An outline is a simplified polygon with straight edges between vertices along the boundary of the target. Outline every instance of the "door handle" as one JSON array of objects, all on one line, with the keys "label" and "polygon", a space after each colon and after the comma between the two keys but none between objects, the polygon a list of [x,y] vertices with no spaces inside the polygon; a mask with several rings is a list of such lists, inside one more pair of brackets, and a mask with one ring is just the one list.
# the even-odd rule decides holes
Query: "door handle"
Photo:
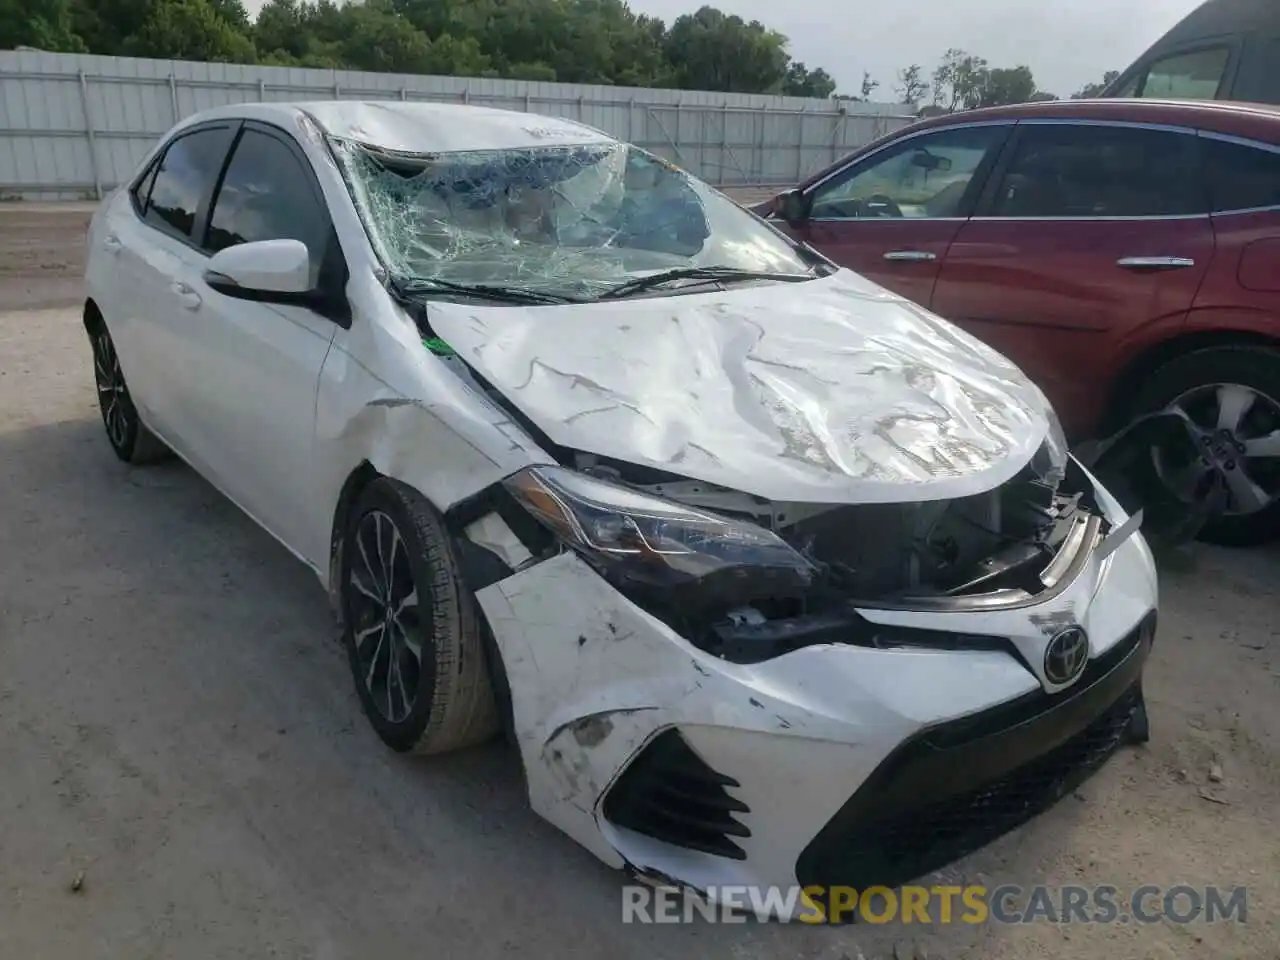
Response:
[{"label": "door handle", "polygon": [[1138,270],[1159,270],[1191,268],[1195,266],[1195,260],[1190,258],[1167,256],[1135,256],[1121,258],[1115,262],[1122,268]]},{"label": "door handle", "polygon": [[107,253],[111,254],[117,254],[123,249],[123,244],[115,234],[107,234],[102,241],[102,246]]},{"label": "door handle", "polygon": [[936,254],[926,251],[903,250],[886,252],[883,256],[884,260],[896,262],[929,262],[938,260]]},{"label": "door handle", "polygon": [[178,297],[179,301],[185,309],[194,311],[200,308],[202,300],[197,291],[189,285],[180,281],[175,281],[170,286],[170,290]]}]

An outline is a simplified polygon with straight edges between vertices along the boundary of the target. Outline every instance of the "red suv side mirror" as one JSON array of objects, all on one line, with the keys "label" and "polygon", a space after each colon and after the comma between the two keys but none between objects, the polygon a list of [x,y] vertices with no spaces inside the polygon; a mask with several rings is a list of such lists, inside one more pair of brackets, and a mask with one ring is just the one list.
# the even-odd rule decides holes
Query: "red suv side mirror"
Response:
[{"label": "red suv side mirror", "polygon": [[794,225],[804,222],[809,216],[809,206],[808,199],[800,189],[795,189],[782,194],[775,198],[774,205],[775,212],[778,216],[789,224]]}]

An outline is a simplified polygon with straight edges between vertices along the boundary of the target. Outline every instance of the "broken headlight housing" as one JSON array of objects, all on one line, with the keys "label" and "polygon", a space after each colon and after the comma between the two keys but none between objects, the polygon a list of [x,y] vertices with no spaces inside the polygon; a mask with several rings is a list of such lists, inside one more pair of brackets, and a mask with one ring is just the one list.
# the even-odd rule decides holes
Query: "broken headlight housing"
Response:
[{"label": "broken headlight housing", "polygon": [[721,516],[560,467],[532,467],[514,475],[503,483],[510,494],[535,518],[592,565],[617,588],[647,608],[657,604],[690,615],[722,611],[759,600],[804,596],[817,576],[817,567],[774,533],[751,523]]}]

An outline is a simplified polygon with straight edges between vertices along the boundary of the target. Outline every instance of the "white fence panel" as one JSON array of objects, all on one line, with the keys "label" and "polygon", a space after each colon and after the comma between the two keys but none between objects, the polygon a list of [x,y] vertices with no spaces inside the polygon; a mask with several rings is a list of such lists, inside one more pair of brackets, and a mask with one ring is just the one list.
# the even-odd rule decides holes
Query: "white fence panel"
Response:
[{"label": "white fence panel", "polygon": [[405,75],[9,51],[0,53],[0,199],[93,199],[129,178],[146,152],[175,122],[199,110],[238,102],[337,99],[400,99],[474,103],[577,119],[673,160],[709,181],[723,186],[789,184],[910,121],[898,106],[785,97],[469,78]]}]

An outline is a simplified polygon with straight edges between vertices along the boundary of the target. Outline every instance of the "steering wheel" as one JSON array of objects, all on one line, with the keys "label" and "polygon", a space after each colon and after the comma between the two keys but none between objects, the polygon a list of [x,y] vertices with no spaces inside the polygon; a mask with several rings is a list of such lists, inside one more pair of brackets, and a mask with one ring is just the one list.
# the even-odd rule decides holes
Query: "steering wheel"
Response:
[{"label": "steering wheel", "polygon": [[865,199],[863,206],[866,217],[878,217],[902,218],[904,215],[901,209],[892,198],[883,194],[877,194]]}]

